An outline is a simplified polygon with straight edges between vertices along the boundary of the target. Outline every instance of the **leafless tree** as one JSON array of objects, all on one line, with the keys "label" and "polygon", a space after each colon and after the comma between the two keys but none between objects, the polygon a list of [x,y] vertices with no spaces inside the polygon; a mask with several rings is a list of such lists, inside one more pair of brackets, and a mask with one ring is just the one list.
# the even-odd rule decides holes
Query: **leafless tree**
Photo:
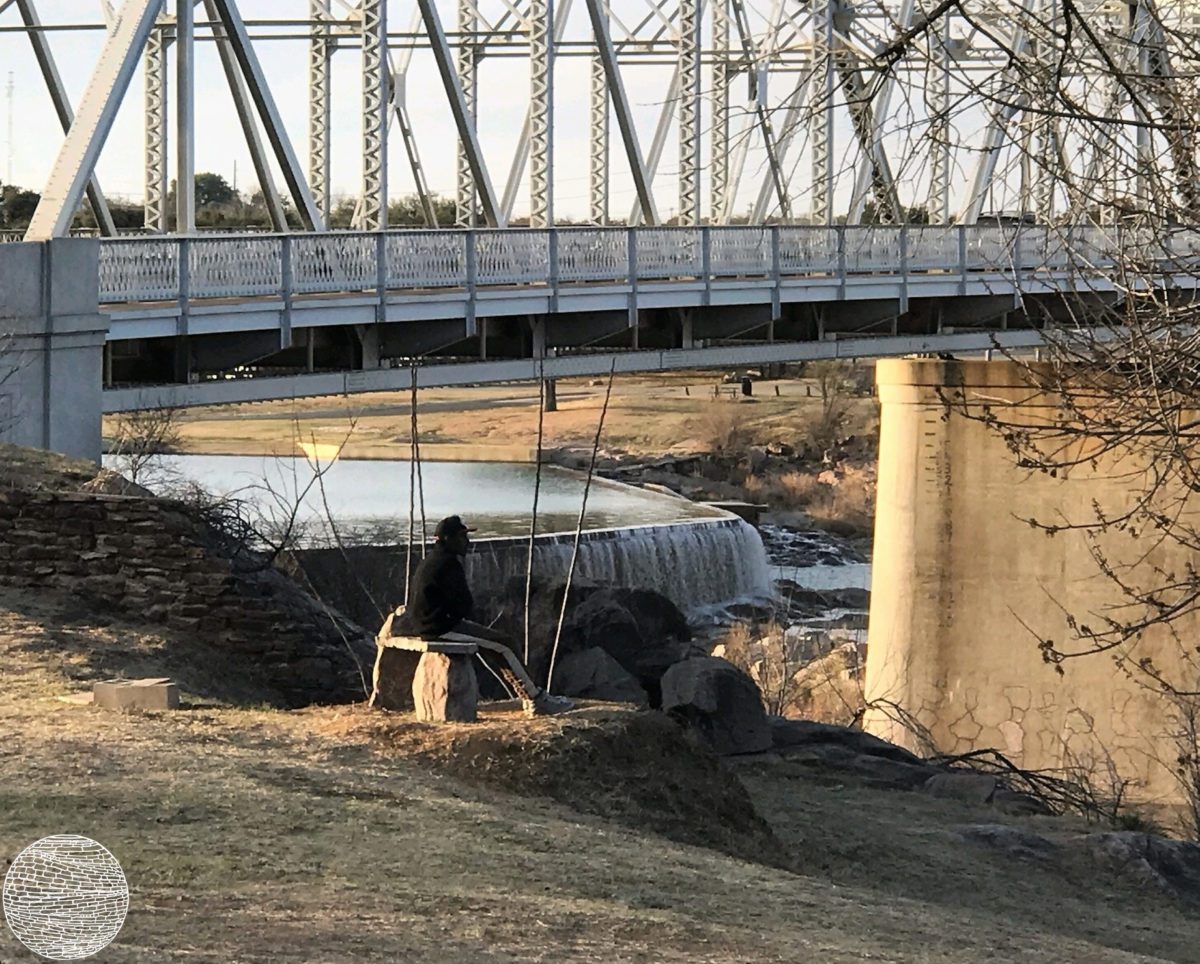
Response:
[{"label": "leafless tree", "polygon": [[162,461],[161,456],[178,452],[181,444],[180,424],[182,419],[182,408],[161,405],[145,409],[119,413],[115,423],[115,433],[110,450],[119,471],[132,482],[153,487],[173,482],[178,477]]}]

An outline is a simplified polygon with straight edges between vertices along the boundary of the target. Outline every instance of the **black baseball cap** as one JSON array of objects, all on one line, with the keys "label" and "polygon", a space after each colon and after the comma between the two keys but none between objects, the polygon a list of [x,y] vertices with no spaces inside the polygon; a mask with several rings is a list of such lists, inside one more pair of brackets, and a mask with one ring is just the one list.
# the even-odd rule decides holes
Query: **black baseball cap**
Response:
[{"label": "black baseball cap", "polygon": [[451,536],[460,532],[472,532],[476,531],[475,527],[466,526],[458,515],[454,515],[443,519],[438,523],[435,532],[435,538],[442,539]]}]

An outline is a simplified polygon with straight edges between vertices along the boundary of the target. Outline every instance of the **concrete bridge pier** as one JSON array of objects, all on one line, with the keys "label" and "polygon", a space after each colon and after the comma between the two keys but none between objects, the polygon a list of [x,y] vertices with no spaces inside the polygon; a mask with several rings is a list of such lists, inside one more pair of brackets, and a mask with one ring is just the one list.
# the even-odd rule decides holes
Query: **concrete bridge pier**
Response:
[{"label": "concrete bridge pier", "polygon": [[[1178,713],[1151,682],[1114,664],[1112,652],[1070,660],[1060,674],[1042,656],[1038,640],[1050,639],[1069,652],[1084,649],[1069,620],[1103,626],[1105,618],[1131,619],[1141,612],[1099,568],[1086,534],[1068,529],[1051,536],[1026,520],[1061,525],[1095,522],[1097,505],[1111,518],[1129,509],[1145,490],[1137,454],[1119,452],[1050,476],[1018,465],[1000,434],[975,416],[986,406],[1010,423],[1053,427],[1061,411],[1061,397],[1032,383],[1027,370],[1013,362],[924,359],[882,360],[876,364],[881,426],[865,695],[869,704],[863,728],[913,749],[958,753],[993,747],[1024,768],[1088,773],[1106,793],[1115,773],[1139,800],[1177,801],[1180,789],[1169,762],[1177,758]],[[1143,590],[1162,585],[1161,573],[1182,572],[1194,562],[1185,544],[1151,534],[1139,539],[1116,529],[1094,535],[1103,555],[1128,585]],[[1200,636],[1200,613],[1191,610],[1169,626],[1153,625],[1118,653],[1135,664],[1146,657],[1168,678],[1194,689],[1200,665],[1193,647]],[[1196,506],[1187,506],[1183,519],[1195,525]]]},{"label": "concrete bridge pier", "polygon": [[109,320],[98,310],[98,241],[91,239],[58,239],[46,242],[0,244],[0,441],[60,452],[67,455],[98,461],[101,454],[101,426],[104,349]]}]

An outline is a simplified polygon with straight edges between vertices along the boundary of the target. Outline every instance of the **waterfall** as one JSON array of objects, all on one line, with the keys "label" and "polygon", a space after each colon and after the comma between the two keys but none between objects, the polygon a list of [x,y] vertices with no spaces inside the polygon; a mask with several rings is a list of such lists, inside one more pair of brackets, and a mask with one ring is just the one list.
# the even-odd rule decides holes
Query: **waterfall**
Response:
[{"label": "waterfall", "polygon": [[[740,600],[770,600],[775,593],[765,549],[756,529],[737,517],[720,519],[583,532],[576,572],[579,582],[653,590],[670,599],[685,613]],[[512,539],[487,539],[476,542],[464,565],[473,591],[479,595],[499,595],[513,579],[525,580],[528,540]],[[568,569],[574,535],[562,534],[535,539],[533,571],[535,579],[549,583],[564,581]]]}]

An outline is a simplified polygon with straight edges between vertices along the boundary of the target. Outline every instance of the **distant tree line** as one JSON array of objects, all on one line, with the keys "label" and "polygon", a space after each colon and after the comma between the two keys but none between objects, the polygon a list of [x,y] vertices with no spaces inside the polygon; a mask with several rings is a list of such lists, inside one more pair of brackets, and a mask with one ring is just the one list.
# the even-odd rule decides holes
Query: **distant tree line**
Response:
[{"label": "distant tree line", "polygon": [[[203,171],[195,176],[196,224],[202,228],[271,228],[271,221],[263,193],[259,189],[247,196],[233,188],[222,175]],[[27,228],[40,200],[40,193],[17,185],[0,183],[0,230],[19,231]],[[390,224],[399,227],[422,227],[427,223],[419,196],[410,195],[391,202],[388,213]],[[118,229],[139,229],[145,226],[143,206],[108,198],[108,207]],[[344,199],[331,211],[331,228],[348,228],[352,226],[357,203],[354,199]],[[453,225],[455,216],[455,204],[453,200],[434,195],[433,206],[438,224],[443,227]],[[77,213],[73,225],[77,229],[95,229],[97,223],[89,204],[85,202]],[[286,195],[283,199],[285,215],[290,226],[299,228],[301,222],[294,205]],[[166,199],[169,230],[175,226],[175,185],[173,181]]]}]

